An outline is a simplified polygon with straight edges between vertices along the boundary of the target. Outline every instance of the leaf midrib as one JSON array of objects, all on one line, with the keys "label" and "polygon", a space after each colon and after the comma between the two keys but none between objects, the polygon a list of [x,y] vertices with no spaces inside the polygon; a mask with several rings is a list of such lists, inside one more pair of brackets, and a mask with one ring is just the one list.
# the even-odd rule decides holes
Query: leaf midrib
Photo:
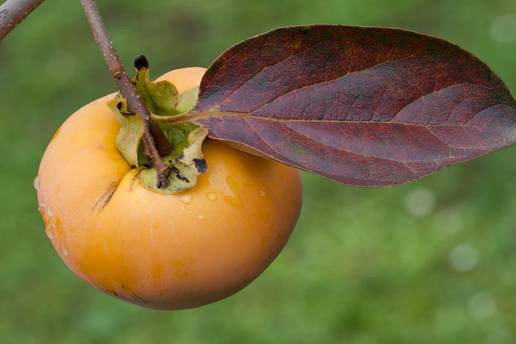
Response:
[{"label": "leaf midrib", "polygon": [[429,124],[407,123],[392,121],[366,121],[368,120],[361,121],[317,119],[282,118],[272,117],[274,116],[255,115],[251,113],[244,112],[218,111],[204,111],[202,112],[193,112],[186,114],[183,121],[190,121],[194,122],[218,118],[236,117],[236,118],[260,120],[282,123],[310,123],[347,124],[379,125],[381,124],[388,125],[394,125],[411,127],[434,128],[473,128],[480,129],[483,127],[461,124],[449,125],[451,124]]}]

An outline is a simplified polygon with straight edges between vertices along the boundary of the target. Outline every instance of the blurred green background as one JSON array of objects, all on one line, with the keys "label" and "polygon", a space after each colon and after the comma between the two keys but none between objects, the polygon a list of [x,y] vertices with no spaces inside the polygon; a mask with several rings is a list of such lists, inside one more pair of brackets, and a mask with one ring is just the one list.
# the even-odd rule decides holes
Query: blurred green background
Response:
[{"label": "blurred green background", "polygon": [[[173,313],[143,309],[103,295],[76,278],[64,267],[45,236],[32,185],[40,158],[52,134],[67,116],[83,105],[115,88],[83,17],[79,1],[49,0],[0,45],[0,343],[501,343],[516,343],[516,149],[512,148],[444,171],[410,184],[386,189],[361,189],[346,187],[313,175],[304,175],[305,193],[303,214],[289,244],[268,270],[246,289],[226,300],[201,308]],[[312,1],[164,0],[144,1],[100,0],[99,5],[122,59],[128,67],[136,55],[144,52],[152,63],[154,76],[174,68],[197,65],[206,66],[225,49],[244,38],[284,25],[322,23],[402,27],[445,38],[480,56],[516,92],[516,2],[512,0],[346,0]]]}]

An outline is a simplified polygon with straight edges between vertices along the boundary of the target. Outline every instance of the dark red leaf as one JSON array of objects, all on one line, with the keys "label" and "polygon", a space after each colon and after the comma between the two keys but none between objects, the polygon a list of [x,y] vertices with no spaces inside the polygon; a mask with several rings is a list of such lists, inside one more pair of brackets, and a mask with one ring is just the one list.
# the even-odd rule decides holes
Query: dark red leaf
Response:
[{"label": "dark red leaf", "polygon": [[318,25],[306,27],[282,28],[247,40],[226,51],[212,64],[202,81],[199,101],[192,115],[209,128],[211,138],[241,143],[275,159],[296,167],[317,173],[348,184],[367,186],[384,186],[410,181],[452,164],[471,159],[513,144],[516,140],[516,103],[503,83],[486,65],[464,50],[443,40],[395,29]]}]

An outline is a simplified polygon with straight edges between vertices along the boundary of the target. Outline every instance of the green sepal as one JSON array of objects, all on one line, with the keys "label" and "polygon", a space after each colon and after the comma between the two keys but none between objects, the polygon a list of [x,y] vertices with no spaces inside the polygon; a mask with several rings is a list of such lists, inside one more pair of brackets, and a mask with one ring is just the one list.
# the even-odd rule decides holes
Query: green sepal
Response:
[{"label": "green sepal", "polygon": [[192,89],[184,92],[179,95],[176,108],[179,114],[190,112],[195,106],[197,104],[199,92],[199,87],[196,87]]},{"label": "green sepal", "polygon": [[138,92],[147,108],[150,112],[159,116],[174,116],[180,113],[177,108],[179,97],[178,91],[174,85],[168,81],[151,81],[149,69],[148,67],[142,67],[137,70],[136,77],[134,81]]},{"label": "green sepal", "polygon": [[145,130],[143,120],[138,116],[128,112],[127,102],[119,96],[118,96],[107,103],[115,115],[121,126],[116,139],[116,147],[130,165],[134,167],[140,166],[142,162],[141,157],[145,155],[142,153],[141,142],[143,138]]},{"label": "green sepal", "polygon": [[162,125],[161,128],[168,140],[171,144],[173,148],[172,152],[162,159],[166,162],[178,157],[181,153],[189,144],[189,136],[192,131],[200,126],[190,123],[179,123],[181,124],[169,125]]},{"label": "green sepal", "polygon": [[[160,188],[156,187],[157,173],[156,168],[145,169],[140,172],[139,179],[143,186],[152,191],[164,194],[175,194],[193,187],[196,185],[198,177],[206,171],[207,165],[202,152],[202,144],[207,135],[208,129],[201,127],[197,127],[190,131],[187,138],[185,147],[177,153],[176,150],[163,159],[170,170],[168,187]],[[174,153],[178,156],[171,157]]]},{"label": "green sepal", "polygon": [[195,87],[195,88],[182,92],[178,97],[176,108],[178,114],[171,116],[161,116],[151,113],[151,116],[154,121],[159,124],[167,125],[170,118],[179,115],[190,112],[192,110],[193,110],[198,101],[199,87]]}]

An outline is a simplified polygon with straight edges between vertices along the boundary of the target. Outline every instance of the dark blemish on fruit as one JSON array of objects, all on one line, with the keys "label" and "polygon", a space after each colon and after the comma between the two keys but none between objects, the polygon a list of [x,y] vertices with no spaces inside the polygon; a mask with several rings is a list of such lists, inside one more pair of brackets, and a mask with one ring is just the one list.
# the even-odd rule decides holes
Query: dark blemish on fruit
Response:
[{"label": "dark blemish on fruit", "polygon": [[207,163],[205,159],[196,159],[192,160],[194,161],[197,171],[202,174],[206,172],[207,168]]}]

